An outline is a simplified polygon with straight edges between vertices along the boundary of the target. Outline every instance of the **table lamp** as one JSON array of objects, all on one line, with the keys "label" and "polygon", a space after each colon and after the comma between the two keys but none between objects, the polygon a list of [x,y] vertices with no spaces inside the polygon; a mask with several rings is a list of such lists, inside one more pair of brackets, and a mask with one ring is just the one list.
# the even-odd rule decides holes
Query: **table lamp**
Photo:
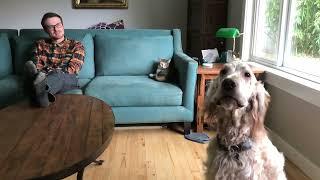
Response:
[{"label": "table lamp", "polygon": [[240,35],[242,35],[237,28],[220,28],[216,33],[216,37],[221,38],[233,38],[233,53],[235,49],[235,38],[240,37]]},{"label": "table lamp", "polygon": [[216,33],[216,37],[219,38],[227,38],[225,39],[232,38],[233,40],[232,55],[232,57],[235,51],[235,39],[241,36],[242,35],[237,28],[220,28]]}]

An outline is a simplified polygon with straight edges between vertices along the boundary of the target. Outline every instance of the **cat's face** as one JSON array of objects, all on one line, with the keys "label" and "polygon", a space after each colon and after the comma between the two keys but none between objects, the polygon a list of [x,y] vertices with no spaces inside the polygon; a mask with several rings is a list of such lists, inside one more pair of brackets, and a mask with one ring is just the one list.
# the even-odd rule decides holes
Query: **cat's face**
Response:
[{"label": "cat's face", "polygon": [[170,61],[166,60],[160,60],[159,65],[161,68],[168,68]]}]

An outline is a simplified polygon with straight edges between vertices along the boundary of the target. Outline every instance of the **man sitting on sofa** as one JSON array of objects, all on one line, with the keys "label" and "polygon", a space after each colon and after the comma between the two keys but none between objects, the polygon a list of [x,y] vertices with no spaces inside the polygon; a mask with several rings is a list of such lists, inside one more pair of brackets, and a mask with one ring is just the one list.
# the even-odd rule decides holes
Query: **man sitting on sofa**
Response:
[{"label": "man sitting on sofa", "polygon": [[69,90],[79,88],[77,76],[84,62],[85,51],[81,42],[69,39],[64,36],[64,27],[62,19],[58,14],[50,12],[43,15],[41,22],[41,24],[45,32],[49,35],[49,39],[42,39],[36,42],[36,45],[33,51],[33,55],[31,60],[25,63],[26,83],[26,89],[31,99],[31,102],[40,107],[46,107],[55,100],[54,94],[60,93]]}]

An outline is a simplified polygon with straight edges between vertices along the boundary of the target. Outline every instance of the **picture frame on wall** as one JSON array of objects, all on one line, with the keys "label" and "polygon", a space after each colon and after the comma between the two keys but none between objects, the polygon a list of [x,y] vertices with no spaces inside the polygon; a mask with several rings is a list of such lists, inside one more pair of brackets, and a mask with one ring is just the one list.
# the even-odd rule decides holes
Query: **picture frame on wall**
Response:
[{"label": "picture frame on wall", "polygon": [[96,9],[127,9],[128,7],[128,0],[72,0],[73,8],[78,9],[85,9],[89,8]]}]

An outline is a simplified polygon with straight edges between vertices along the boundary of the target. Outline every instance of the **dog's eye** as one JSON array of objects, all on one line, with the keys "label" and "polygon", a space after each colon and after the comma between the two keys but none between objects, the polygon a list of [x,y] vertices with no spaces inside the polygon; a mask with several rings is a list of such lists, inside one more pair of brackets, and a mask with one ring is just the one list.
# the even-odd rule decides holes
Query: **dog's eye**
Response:
[{"label": "dog's eye", "polygon": [[220,72],[221,75],[223,75],[227,74],[227,69],[222,69]]},{"label": "dog's eye", "polygon": [[244,73],[245,77],[249,77],[247,78],[251,77],[251,74],[249,72],[246,72]]}]

